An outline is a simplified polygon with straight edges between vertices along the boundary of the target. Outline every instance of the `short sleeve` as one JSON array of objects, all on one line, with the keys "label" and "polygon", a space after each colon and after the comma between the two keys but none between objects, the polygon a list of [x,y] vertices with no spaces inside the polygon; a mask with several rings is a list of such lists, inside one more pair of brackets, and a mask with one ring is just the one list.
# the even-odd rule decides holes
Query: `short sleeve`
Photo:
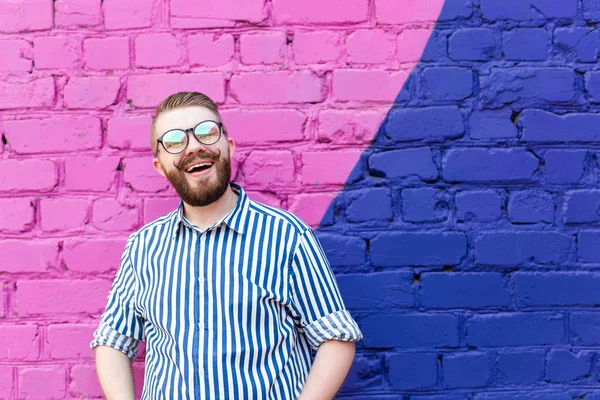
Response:
[{"label": "short sleeve", "polygon": [[328,340],[357,341],[362,338],[362,334],[358,326],[345,307],[333,274],[324,252],[314,232],[309,228],[299,237],[291,263],[291,303],[292,313],[300,330],[304,332],[312,348],[317,349],[321,343]]},{"label": "short sleeve", "polygon": [[137,314],[135,305],[136,285],[136,279],[131,260],[133,241],[131,236],[127,243],[121,260],[121,264],[109,293],[107,306],[97,329],[94,333],[94,338],[89,347],[94,348],[100,345],[111,347],[123,352],[133,360],[136,356],[139,342],[144,340],[143,331],[143,319]]}]

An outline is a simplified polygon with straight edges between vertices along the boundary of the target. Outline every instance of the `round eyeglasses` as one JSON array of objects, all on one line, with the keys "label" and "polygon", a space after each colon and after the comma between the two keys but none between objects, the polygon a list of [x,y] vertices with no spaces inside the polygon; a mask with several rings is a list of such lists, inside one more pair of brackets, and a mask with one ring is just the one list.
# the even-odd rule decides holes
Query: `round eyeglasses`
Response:
[{"label": "round eyeglasses", "polygon": [[219,141],[223,130],[223,125],[220,121],[207,120],[199,123],[193,128],[185,129],[174,129],[166,132],[157,139],[156,152],[158,152],[158,144],[159,142],[167,153],[174,154],[178,154],[184,151],[187,147],[189,143],[189,132],[193,132],[193,135],[200,144],[207,145],[212,145]]}]

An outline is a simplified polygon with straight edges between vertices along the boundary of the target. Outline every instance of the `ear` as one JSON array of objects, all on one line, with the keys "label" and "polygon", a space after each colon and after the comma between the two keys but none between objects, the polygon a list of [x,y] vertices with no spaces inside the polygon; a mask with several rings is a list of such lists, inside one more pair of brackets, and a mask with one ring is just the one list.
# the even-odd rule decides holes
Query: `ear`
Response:
[{"label": "ear", "polygon": [[228,137],[229,154],[231,158],[233,156],[235,149],[235,143],[233,139]]},{"label": "ear", "polygon": [[157,157],[154,157],[152,162],[155,170],[164,177],[166,177],[166,174],[164,169]]}]

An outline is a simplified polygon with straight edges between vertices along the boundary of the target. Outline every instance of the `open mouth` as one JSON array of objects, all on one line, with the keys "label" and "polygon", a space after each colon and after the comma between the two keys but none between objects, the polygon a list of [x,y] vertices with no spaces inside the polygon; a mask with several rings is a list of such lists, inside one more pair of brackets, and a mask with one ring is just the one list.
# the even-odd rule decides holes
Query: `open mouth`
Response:
[{"label": "open mouth", "polygon": [[198,175],[202,175],[208,172],[212,166],[214,164],[210,162],[202,162],[200,163],[196,163],[190,166],[185,170],[186,172],[195,176]]}]

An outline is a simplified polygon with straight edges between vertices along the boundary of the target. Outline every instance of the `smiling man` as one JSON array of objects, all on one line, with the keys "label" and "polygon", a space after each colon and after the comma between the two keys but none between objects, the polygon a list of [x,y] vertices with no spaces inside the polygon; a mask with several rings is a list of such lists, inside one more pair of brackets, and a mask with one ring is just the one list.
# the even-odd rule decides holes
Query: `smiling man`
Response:
[{"label": "smiling man", "polygon": [[[325,255],[313,231],[293,214],[249,200],[242,187],[231,183],[231,158],[235,149],[214,102],[199,92],[183,92],[172,95],[159,104],[152,124],[151,137],[155,169],[169,180],[182,200],[178,209],[147,225],[130,236],[102,318],[91,345],[95,349],[97,370],[102,387],[109,400],[135,398],[131,364],[141,340],[146,342],[145,379],[142,399],[332,399],[342,383],[354,358],[354,342],[361,339],[361,332],[344,305]],[[313,362],[311,348],[317,351]]]}]

